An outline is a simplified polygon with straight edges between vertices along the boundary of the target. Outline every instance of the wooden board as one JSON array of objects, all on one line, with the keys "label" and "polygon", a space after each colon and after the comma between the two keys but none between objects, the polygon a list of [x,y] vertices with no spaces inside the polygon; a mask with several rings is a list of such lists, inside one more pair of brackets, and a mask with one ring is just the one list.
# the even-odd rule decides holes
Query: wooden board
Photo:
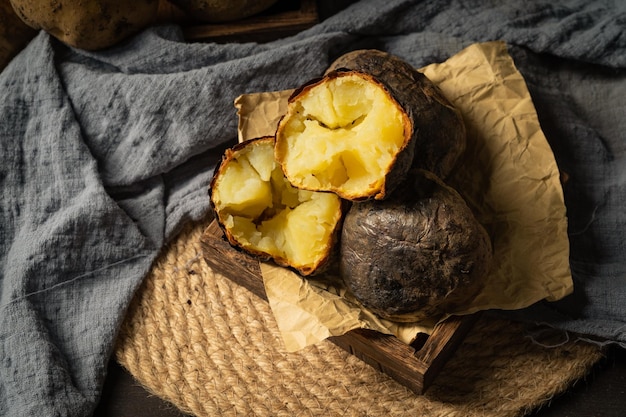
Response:
[{"label": "wooden board", "polygon": [[181,25],[185,40],[195,42],[266,42],[295,34],[312,26],[319,22],[319,18],[316,0],[281,0],[268,9],[254,16],[234,21],[219,23],[209,23],[196,20],[170,2],[161,0],[159,4],[158,21],[168,23],[175,22]]},{"label": "wooden board", "polygon": [[[374,331],[361,329],[353,330],[343,335],[328,338],[334,343],[380,371],[386,374],[418,394],[422,394],[430,385],[447,360],[470,330],[479,315],[475,314],[470,316],[453,317],[436,326],[431,335],[419,334],[414,343],[408,345],[395,337]],[[201,239],[201,246],[205,260],[212,269],[251,291],[260,298],[267,301],[259,263],[251,257],[234,249],[223,237],[223,233],[214,220],[205,231]]]}]

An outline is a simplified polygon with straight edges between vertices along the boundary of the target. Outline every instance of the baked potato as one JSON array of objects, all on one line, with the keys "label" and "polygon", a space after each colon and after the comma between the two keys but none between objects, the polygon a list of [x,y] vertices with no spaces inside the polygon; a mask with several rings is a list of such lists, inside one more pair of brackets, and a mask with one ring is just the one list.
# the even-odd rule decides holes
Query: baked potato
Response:
[{"label": "baked potato", "polygon": [[403,178],[412,161],[414,147],[412,125],[407,113],[377,79],[363,73],[342,71],[335,72],[301,87],[290,97],[286,114],[279,123],[277,128],[275,155],[290,182],[297,187],[310,190],[334,192],[344,199],[356,201],[372,198],[383,199],[398,180]]},{"label": "baked potato", "polygon": [[363,305],[381,317],[398,322],[410,322],[436,318],[453,311],[460,306],[466,306],[481,289],[491,264],[492,250],[490,237],[458,192],[448,186],[434,174],[424,170],[413,169],[405,182],[386,200],[354,203],[345,216],[341,237],[339,263],[341,276],[347,287]]},{"label": "baked potato", "polygon": [[406,112],[412,123],[413,139],[415,146],[412,167],[430,171],[444,181],[448,178],[465,151],[466,145],[466,128],[461,114],[443,94],[440,89],[423,74],[402,59],[389,53],[373,49],[361,49],[344,54],[334,61],[327,69],[327,73],[346,70],[363,72],[381,80],[392,96]]},{"label": "baked potato", "polygon": [[304,276],[311,275],[323,270],[330,260],[338,236],[345,206],[336,194],[296,189],[287,181],[274,157],[274,137],[268,136],[246,141],[236,145],[224,153],[221,163],[217,167],[210,185],[210,201],[217,220],[230,244],[262,260],[272,260],[279,265],[291,268]]},{"label": "baked potato", "polygon": [[428,78],[397,57],[377,50],[360,50],[342,56],[331,65],[323,77],[306,83],[296,90],[289,99],[287,111],[277,126],[275,155],[290,182],[296,187],[318,191],[331,191],[348,200],[359,201],[370,199],[383,200],[404,178],[411,166],[428,169],[443,177],[448,175],[465,149],[466,132],[461,116]]}]

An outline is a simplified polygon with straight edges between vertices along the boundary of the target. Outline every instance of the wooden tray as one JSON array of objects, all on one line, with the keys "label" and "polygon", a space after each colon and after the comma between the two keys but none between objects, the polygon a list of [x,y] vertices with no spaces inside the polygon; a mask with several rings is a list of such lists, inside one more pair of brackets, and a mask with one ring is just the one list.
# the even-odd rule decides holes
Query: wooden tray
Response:
[{"label": "wooden tray", "polygon": [[209,23],[196,20],[168,1],[163,0],[159,1],[158,19],[161,22],[175,22],[181,24],[185,40],[195,42],[266,42],[295,34],[312,26],[319,22],[319,17],[316,0],[281,0],[267,10],[248,18],[222,23]]},{"label": "wooden tray", "polygon": [[[444,364],[472,327],[479,315],[475,314],[470,316],[453,317],[436,326],[431,335],[420,333],[410,346],[395,337],[370,330],[359,329],[353,330],[343,335],[328,338],[334,343],[380,371],[386,374],[418,394],[424,393]],[[223,234],[215,220],[207,228],[201,238],[201,246],[205,260],[212,269],[244,287],[262,299],[267,300],[259,263],[251,257],[235,249],[223,238]]]}]

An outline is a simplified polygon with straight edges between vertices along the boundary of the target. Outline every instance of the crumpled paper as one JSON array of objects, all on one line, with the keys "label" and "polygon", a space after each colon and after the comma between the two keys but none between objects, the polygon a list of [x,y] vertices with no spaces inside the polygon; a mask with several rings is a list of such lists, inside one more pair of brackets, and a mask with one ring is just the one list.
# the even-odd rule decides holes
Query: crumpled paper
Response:
[{"label": "crumpled paper", "polygon": [[[569,248],[566,213],[558,168],[551,149],[540,127],[535,109],[523,78],[516,68],[503,42],[488,42],[469,46],[443,63],[433,64],[419,70],[440,87],[444,94],[462,113],[468,132],[468,147],[463,161],[447,182],[464,197],[493,239],[494,260],[483,289],[470,304],[457,311],[450,311],[449,315],[463,315],[489,309],[520,309],[542,300],[555,301],[571,293],[573,285],[569,264]],[[287,350],[296,351],[331,336],[341,335],[354,328],[367,328],[394,335],[408,344],[420,333],[430,334],[439,317],[428,323],[399,324],[380,319],[363,307],[346,292],[338,278],[330,273],[320,277],[304,278],[289,270],[270,263],[262,263],[261,268],[268,299]],[[278,122],[285,111],[287,100],[293,90],[243,95],[234,100],[239,116],[239,141],[274,133]]]}]

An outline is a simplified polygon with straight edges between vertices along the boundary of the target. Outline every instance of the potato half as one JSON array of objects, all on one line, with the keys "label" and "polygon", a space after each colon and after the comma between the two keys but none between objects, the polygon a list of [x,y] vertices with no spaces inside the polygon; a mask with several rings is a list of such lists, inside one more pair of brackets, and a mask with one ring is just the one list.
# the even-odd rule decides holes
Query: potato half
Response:
[{"label": "potato half", "polygon": [[348,200],[383,199],[398,179],[403,178],[413,159],[412,124],[407,113],[392,96],[382,83],[370,75],[357,72],[333,72],[319,80],[304,85],[290,97],[286,115],[280,121],[277,129],[275,155],[290,182],[300,188],[319,191],[331,191]]},{"label": "potato half", "polygon": [[411,121],[413,138],[415,145],[412,167],[430,171],[445,181],[461,158],[466,148],[466,128],[461,114],[443,94],[439,88],[423,74],[401,58],[385,52],[373,49],[362,49],[343,54],[329,66],[327,73],[343,70],[358,71],[368,74],[383,82],[393,98],[400,104]]},{"label": "potato half", "polygon": [[492,247],[489,236],[460,195],[433,174],[422,170],[412,170],[408,179],[386,201],[370,201],[353,204],[344,219],[340,249],[340,273],[348,288],[363,305],[380,316],[395,321],[405,322],[436,318],[468,304],[482,287],[491,265]]},{"label": "potato half", "polygon": [[279,164],[274,160],[274,137],[263,137],[241,143],[226,151],[220,164],[216,170],[210,186],[211,204],[217,219],[230,244],[262,259],[271,260],[282,266],[293,268],[302,275],[311,275],[324,269],[330,259],[340,228],[344,205],[336,194],[295,189],[285,178]]}]

